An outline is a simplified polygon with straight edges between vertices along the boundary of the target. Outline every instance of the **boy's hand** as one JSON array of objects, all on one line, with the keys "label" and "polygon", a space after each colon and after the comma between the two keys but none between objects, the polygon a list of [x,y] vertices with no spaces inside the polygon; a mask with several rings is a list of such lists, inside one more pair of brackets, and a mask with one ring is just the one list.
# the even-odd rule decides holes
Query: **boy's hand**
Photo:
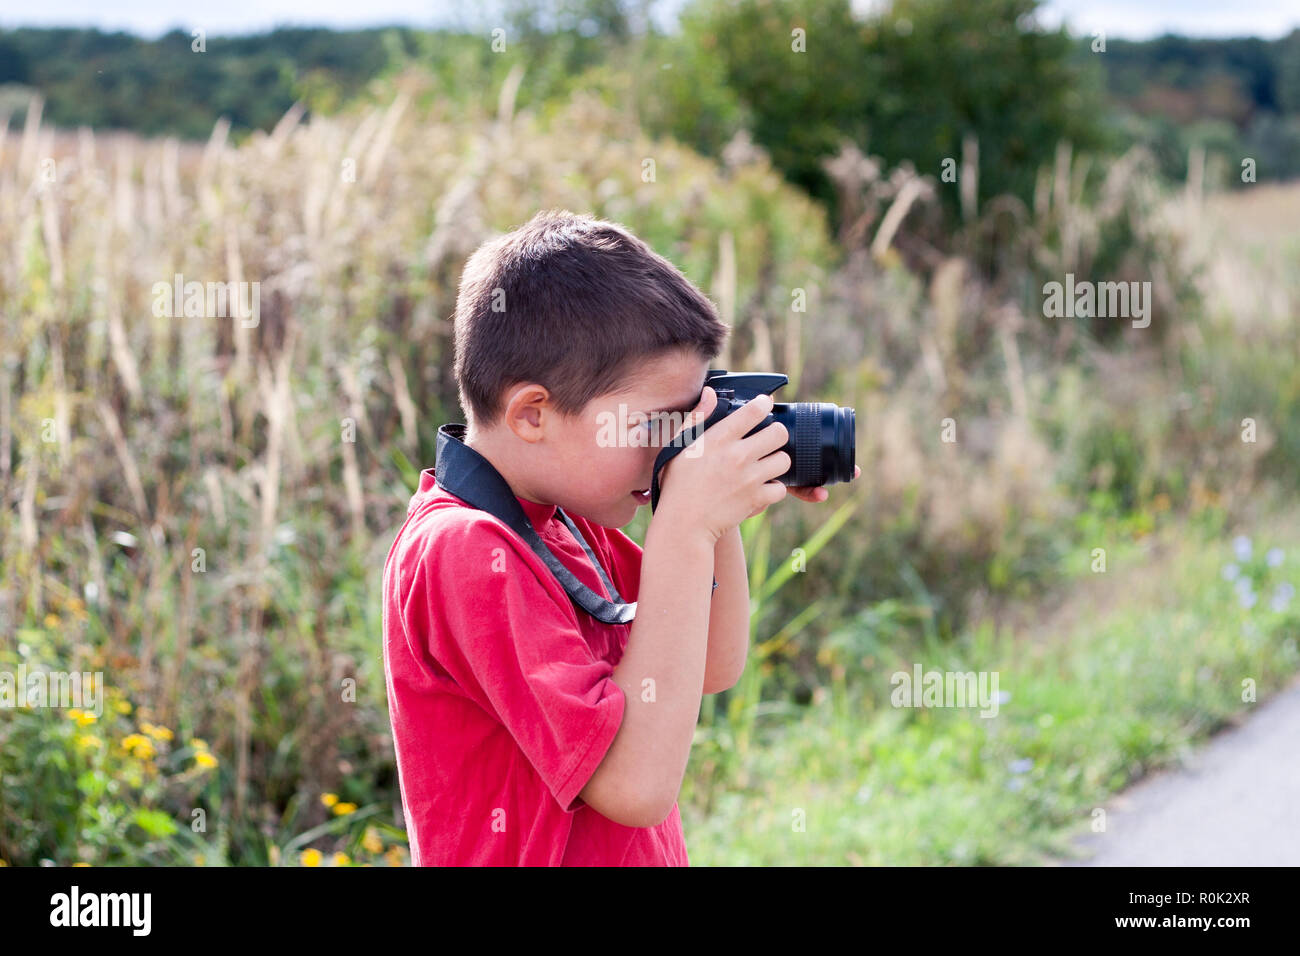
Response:
[{"label": "boy's hand", "polygon": [[[825,486],[799,487],[788,487],[788,494],[801,500],[813,503],[823,502],[829,498],[829,492]],[[859,478],[861,471],[860,466],[855,466],[854,479]]]},{"label": "boy's hand", "polygon": [[[747,517],[758,513],[785,496],[787,486],[775,480],[793,466],[790,456],[781,450],[788,438],[786,427],[775,421],[748,438],[743,437],[770,414],[774,401],[770,395],[760,395],[709,428],[672,459],[660,473],[661,494],[658,514],[669,513],[684,529],[705,531],[715,542]],[[699,403],[686,418],[683,431],[708,418],[718,403],[713,388],[705,386]]]}]

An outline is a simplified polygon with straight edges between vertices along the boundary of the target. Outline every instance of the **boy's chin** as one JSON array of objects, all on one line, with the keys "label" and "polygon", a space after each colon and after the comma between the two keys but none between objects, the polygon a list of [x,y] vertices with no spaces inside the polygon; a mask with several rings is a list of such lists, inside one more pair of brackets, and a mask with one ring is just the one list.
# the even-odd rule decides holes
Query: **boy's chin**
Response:
[{"label": "boy's chin", "polygon": [[571,510],[570,514],[577,514],[594,524],[613,529],[619,529],[630,523],[637,515],[641,507],[638,501],[632,496],[628,494],[625,501],[600,507],[575,511]]}]

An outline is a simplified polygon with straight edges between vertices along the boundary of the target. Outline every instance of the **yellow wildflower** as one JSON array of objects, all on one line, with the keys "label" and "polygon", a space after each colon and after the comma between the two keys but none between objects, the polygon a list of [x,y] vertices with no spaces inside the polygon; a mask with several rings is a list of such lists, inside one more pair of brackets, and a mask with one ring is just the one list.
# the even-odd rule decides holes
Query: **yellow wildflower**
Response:
[{"label": "yellow wildflower", "polygon": [[79,714],[76,719],[78,724],[81,726],[86,726],[95,723],[98,718],[93,714],[82,711]]},{"label": "yellow wildflower", "polygon": [[376,830],[372,827],[368,827],[361,842],[364,849],[371,853],[377,854],[383,852],[383,843]]},{"label": "yellow wildflower", "polygon": [[51,612],[44,617],[44,626],[48,629],[53,629],[59,626],[60,622],[60,618]]},{"label": "yellow wildflower", "polygon": [[351,861],[347,854],[340,852],[335,852],[333,855],[333,865],[338,866],[345,866]]},{"label": "yellow wildflower", "polygon": [[129,701],[123,700],[118,700],[113,705],[114,709],[117,713],[125,715],[131,713],[132,709],[132,706]]},{"label": "yellow wildflower", "polygon": [[327,807],[332,807],[338,802],[338,798],[336,794],[326,792],[320,796],[321,803]]},{"label": "yellow wildflower", "polygon": [[200,738],[193,738],[190,743],[193,748],[197,750],[207,750],[208,748],[206,741]]},{"label": "yellow wildflower", "polygon": [[319,850],[312,848],[302,851],[300,859],[303,866],[310,867],[314,867],[319,866],[322,858],[322,854]]},{"label": "yellow wildflower", "polygon": [[357,804],[346,802],[341,802],[333,805],[332,809],[335,814],[340,816],[349,814],[355,812],[357,808]]},{"label": "yellow wildflower", "polygon": [[96,748],[102,745],[102,741],[97,737],[93,735],[83,735],[76,736],[75,741],[78,746],[82,748]]},{"label": "yellow wildflower", "polygon": [[68,718],[72,720],[77,720],[82,716],[83,712],[80,708],[72,708],[67,711]]},{"label": "yellow wildflower", "polygon": [[138,759],[145,760],[154,756],[155,750],[152,741],[140,734],[130,734],[122,740],[121,745],[123,749],[129,751]]},{"label": "yellow wildflower", "polygon": [[195,760],[198,766],[205,768],[212,768],[218,766],[218,760],[210,752],[202,751],[195,755]]},{"label": "yellow wildflower", "polygon": [[91,863],[78,861],[71,864],[74,867],[90,867]]}]

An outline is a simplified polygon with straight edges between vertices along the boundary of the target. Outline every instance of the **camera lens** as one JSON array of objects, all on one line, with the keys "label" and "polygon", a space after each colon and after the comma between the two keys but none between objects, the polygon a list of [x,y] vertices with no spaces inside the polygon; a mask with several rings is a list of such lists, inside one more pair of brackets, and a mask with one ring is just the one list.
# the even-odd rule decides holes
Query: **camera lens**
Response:
[{"label": "camera lens", "polygon": [[792,467],[777,480],[789,486],[817,486],[853,480],[856,450],[854,409],[827,403],[780,403],[774,405],[771,413],[749,435],[778,420],[786,427],[788,438],[782,450],[791,456]]}]

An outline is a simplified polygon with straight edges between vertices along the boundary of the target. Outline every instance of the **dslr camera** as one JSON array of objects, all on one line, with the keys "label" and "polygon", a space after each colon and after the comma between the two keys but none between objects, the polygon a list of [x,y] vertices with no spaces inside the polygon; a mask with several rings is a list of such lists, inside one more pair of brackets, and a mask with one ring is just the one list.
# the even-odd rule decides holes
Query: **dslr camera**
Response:
[{"label": "dslr camera", "polygon": [[[855,410],[828,403],[798,402],[794,403],[775,403],[770,413],[745,438],[775,422],[783,423],[788,433],[787,443],[781,448],[791,457],[792,467],[776,480],[788,486],[818,486],[853,480],[855,469]],[[706,421],[697,426],[696,436],[759,395],[770,394],[789,383],[788,376],[782,373],[732,372],[717,369],[707,372],[705,385],[714,389],[718,402],[717,407]]]},{"label": "dslr camera", "polygon": [[[826,403],[775,403],[770,413],[743,437],[750,436],[778,420],[786,427],[788,438],[780,450],[790,455],[792,466],[776,480],[790,487],[817,486],[853,480],[855,469],[855,414],[853,409]],[[759,395],[770,394],[788,383],[788,376],[781,373],[735,373],[717,369],[708,371],[704,385],[715,389],[717,406],[707,419],[680,433],[656,458],[651,486],[651,510],[657,510],[660,493],[659,475],[664,466],[703,432]]]}]

